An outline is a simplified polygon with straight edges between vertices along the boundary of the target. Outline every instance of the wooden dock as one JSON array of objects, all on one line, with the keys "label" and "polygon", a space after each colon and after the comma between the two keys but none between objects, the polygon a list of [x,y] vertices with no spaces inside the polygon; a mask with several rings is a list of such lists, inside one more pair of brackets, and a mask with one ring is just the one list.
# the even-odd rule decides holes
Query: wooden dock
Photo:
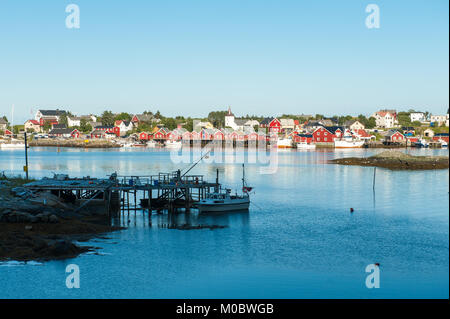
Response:
[{"label": "wooden dock", "polygon": [[176,212],[180,207],[187,211],[196,206],[197,202],[204,198],[211,192],[219,188],[218,175],[213,183],[205,181],[203,175],[181,175],[180,171],[169,173],[161,173],[157,175],[139,176],[120,176],[115,173],[104,179],[99,179],[87,177],[83,178],[70,178],[64,175],[55,175],[53,179],[45,178],[23,186],[34,191],[48,191],[65,201],[77,204],[79,208],[96,206],[101,207],[109,214],[125,211],[147,209],[151,212],[155,210],[160,212],[166,210],[170,212]]}]

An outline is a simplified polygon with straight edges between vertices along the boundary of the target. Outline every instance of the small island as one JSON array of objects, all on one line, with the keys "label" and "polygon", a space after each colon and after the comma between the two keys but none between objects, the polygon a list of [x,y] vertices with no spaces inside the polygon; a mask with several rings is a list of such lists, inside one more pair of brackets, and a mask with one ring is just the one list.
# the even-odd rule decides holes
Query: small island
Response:
[{"label": "small island", "polygon": [[398,151],[389,150],[370,157],[354,157],[334,159],[328,162],[332,164],[348,165],[369,166],[387,168],[393,170],[421,170],[444,169],[449,169],[449,156],[415,156]]}]

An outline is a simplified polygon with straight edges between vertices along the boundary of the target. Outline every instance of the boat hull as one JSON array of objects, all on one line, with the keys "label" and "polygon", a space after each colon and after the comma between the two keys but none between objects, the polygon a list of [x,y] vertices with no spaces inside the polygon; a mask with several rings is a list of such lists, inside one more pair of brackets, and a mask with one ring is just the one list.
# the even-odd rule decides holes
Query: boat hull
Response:
[{"label": "boat hull", "polygon": [[236,203],[232,203],[216,204],[218,203],[211,204],[207,204],[201,203],[197,204],[197,209],[198,207],[199,212],[224,212],[242,210],[248,210],[249,208],[250,202],[248,201],[241,201],[243,202]]},{"label": "boat hull", "polygon": [[315,149],[316,147],[316,145],[312,144],[304,144],[298,143],[297,145],[297,149]]},{"label": "boat hull", "polygon": [[364,144],[364,141],[351,141],[353,142],[345,141],[335,141],[335,148],[362,148]]},{"label": "boat hull", "polygon": [[0,148],[3,149],[23,149],[25,148],[25,144],[0,144]]}]

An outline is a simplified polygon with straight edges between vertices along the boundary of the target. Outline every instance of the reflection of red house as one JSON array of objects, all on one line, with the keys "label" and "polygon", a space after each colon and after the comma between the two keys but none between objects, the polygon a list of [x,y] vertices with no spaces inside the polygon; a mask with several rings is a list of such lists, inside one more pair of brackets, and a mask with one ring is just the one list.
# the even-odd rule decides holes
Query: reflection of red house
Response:
[{"label": "reflection of red house", "polygon": [[224,140],[225,138],[224,133],[218,130],[214,133],[214,140]]},{"label": "reflection of red house", "polygon": [[331,126],[329,127],[320,127],[315,130],[312,135],[312,139],[314,143],[333,143],[335,138],[338,138],[342,137],[343,133],[343,128],[335,126]]},{"label": "reflection of red house", "polygon": [[258,138],[258,134],[255,132],[253,132],[247,135],[247,140],[256,141]]}]

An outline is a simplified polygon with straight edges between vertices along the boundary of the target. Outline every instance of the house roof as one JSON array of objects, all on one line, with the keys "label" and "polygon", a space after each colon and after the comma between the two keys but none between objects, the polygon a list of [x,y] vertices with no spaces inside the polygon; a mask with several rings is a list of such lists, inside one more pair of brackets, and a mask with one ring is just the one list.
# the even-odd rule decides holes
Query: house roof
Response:
[{"label": "house roof", "polygon": [[[34,120],[30,120],[26,121],[26,123],[30,122],[31,124],[36,125],[40,125],[40,123],[38,121]],[[0,120],[0,125],[1,123],[1,118]]]},{"label": "house roof", "polygon": [[272,117],[266,117],[268,118],[265,118],[259,123],[263,125],[268,125],[272,122],[274,118]]},{"label": "house roof", "polygon": [[295,123],[293,119],[287,118],[282,118],[279,120],[281,124],[281,126],[295,126]]},{"label": "house roof", "polygon": [[324,128],[328,130],[330,133],[335,134],[338,129],[342,131],[343,132],[344,132],[344,128],[340,126],[324,126]]},{"label": "house roof", "polygon": [[227,116],[234,116],[234,115],[231,111],[231,107],[229,107],[228,110]]},{"label": "house roof", "polygon": [[390,130],[386,135],[386,137],[390,137],[397,133],[398,133],[402,135],[403,135],[403,134],[396,130]]},{"label": "house roof", "polygon": [[39,110],[42,115],[45,116],[58,116],[62,115],[66,113],[66,111],[58,110],[58,109],[56,110]]},{"label": "house roof", "polygon": [[53,124],[53,129],[63,129],[67,128],[66,124]]},{"label": "house roof", "polygon": [[8,124],[8,122],[2,118],[0,118],[0,124]]},{"label": "house roof", "polygon": [[50,135],[57,134],[62,134],[62,135],[66,134],[70,134],[77,129],[67,128],[54,128],[56,129],[52,129],[48,134]]},{"label": "house roof", "polygon": [[235,119],[235,124],[239,126],[244,126],[245,124],[248,120],[246,119]]},{"label": "house roof", "polygon": [[150,122],[153,118],[153,116],[149,114],[135,114],[134,116],[136,117],[138,121],[143,122]]},{"label": "house roof", "polygon": [[440,137],[438,136],[444,137],[448,137],[449,135],[449,133],[436,133],[434,136]]}]

